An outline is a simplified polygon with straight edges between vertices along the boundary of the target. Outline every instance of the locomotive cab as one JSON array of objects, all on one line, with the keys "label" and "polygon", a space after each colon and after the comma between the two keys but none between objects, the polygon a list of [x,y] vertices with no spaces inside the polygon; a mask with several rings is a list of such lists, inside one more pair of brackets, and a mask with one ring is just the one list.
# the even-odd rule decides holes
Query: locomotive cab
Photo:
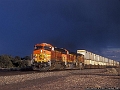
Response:
[{"label": "locomotive cab", "polygon": [[46,43],[41,43],[43,44],[37,44],[34,46],[33,55],[33,65],[32,65],[34,70],[35,69],[37,68],[38,69],[43,69],[41,68],[47,69],[45,68],[51,66],[51,53],[54,49],[55,48],[51,45]]}]

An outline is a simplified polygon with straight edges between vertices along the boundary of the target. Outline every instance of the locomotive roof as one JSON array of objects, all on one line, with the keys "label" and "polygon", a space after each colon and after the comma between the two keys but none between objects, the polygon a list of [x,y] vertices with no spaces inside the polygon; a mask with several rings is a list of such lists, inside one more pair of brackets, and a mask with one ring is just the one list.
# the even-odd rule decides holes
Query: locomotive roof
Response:
[{"label": "locomotive roof", "polygon": [[40,43],[35,45],[36,46],[49,46],[54,47],[50,44],[46,43]]}]

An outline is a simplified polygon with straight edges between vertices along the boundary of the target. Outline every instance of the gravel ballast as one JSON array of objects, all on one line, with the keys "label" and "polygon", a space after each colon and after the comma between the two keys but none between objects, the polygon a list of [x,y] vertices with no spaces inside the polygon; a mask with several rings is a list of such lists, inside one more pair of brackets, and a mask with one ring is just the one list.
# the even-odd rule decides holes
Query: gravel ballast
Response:
[{"label": "gravel ballast", "polygon": [[69,71],[71,70],[65,71],[50,72],[34,73],[22,75],[6,76],[1,76],[0,78],[0,82],[1,90],[34,90],[84,90],[88,88],[114,88],[118,90],[118,89],[120,85],[120,75],[119,77],[114,69],[89,69],[87,70],[75,70]]}]

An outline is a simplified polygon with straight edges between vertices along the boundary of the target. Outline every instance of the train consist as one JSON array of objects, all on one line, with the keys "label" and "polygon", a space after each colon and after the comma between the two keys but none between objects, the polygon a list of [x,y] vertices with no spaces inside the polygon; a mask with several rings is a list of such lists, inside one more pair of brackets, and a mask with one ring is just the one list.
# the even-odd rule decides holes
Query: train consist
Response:
[{"label": "train consist", "polygon": [[87,51],[85,50],[77,50],[77,54],[76,52],[70,52],[67,50],[62,48],[58,48],[46,43],[42,43],[40,44],[36,44],[34,47],[32,58],[32,66],[33,70],[47,70],[64,69],[76,69],[93,68],[105,68],[107,66],[115,67],[119,66],[119,62],[109,59],[103,57]]}]

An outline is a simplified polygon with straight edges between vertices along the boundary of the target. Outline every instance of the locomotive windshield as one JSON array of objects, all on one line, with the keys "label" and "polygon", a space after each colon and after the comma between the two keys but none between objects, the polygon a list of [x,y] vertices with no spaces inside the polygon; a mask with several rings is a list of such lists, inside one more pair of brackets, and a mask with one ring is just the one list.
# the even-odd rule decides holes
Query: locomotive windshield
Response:
[{"label": "locomotive windshield", "polygon": [[44,46],[44,49],[50,51],[51,51],[52,47],[48,46]]},{"label": "locomotive windshield", "polygon": [[37,50],[42,49],[44,47],[42,46],[35,46],[34,49]]}]

